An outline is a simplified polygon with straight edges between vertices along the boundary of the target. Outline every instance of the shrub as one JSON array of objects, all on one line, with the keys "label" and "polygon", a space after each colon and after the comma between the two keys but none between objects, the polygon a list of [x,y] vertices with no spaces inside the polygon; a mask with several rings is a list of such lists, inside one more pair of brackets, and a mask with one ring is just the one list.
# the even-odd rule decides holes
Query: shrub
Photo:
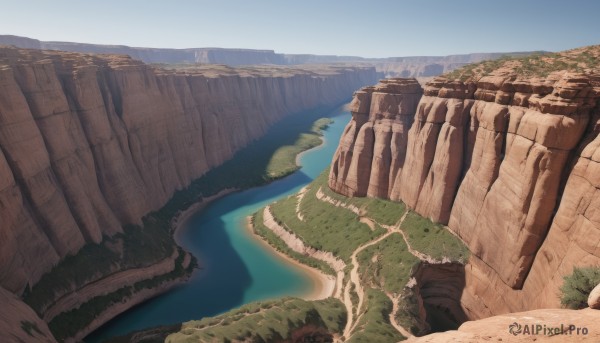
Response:
[{"label": "shrub", "polygon": [[572,309],[579,309],[587,307],[587,300],[590,293],[594,287],[600,283],[600,267],[584,267],[582,268],[574,268],[573,273],[570,275],[564,277],[564,282],[561,288],[561,304],[566,307]]}]

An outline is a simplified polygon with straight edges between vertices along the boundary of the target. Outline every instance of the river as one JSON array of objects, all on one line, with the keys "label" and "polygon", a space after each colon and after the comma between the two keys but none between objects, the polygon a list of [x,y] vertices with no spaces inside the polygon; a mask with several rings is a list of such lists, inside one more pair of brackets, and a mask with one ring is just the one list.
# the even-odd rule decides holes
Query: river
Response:
[{"label": "river", "polygon": [[320,146],[305,152],[299,158],[301,169],[291,175],[266,185],[227,195],[211,203],[201,211],[193,215],[176,235],[178,243],[198,258],[201,269],[196,271],[188,282],[127,311],[110,321],[87,337],[85,342],[99,342],[107,338],[155,326],[173,324],[215,315],[251,302],[285,296],[300,296],[311,290],[313,284],[306,272],[280,259],[250,236],[247,231],[245,218],[270,203],[297,192],[321,173],[330,163],[344,128],[351,118],[350,113],[341,108],[324,115],[335,120],[324,132],[324,143]]}]

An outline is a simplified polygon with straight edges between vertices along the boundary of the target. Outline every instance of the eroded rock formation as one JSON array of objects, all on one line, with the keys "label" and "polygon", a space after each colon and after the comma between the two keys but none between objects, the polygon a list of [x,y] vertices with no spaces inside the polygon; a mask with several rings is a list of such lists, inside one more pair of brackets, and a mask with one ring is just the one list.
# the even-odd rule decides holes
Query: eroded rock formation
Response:
[{"label": "eroded rock formation", "polygon": [[421,337],[412,337],[405,342],[414,343],[469,343],[492,342],[595,342],[600,339],[600,333],[596,330],[598,318],[597,310],[587,309],[577,311],[562,309],[542,309],[496,316],[480,320],[466,322],[457,330],[431,334]]},{"label": "eroded rock formation", "polygon": [[407,132],[413,121],[414,112],[422,93],[422,89],[415,79],[388,79],[382,81],[374,87],[366,87],[356,92],[350,107],[352,115],[352,120],[345,129],[333,159],[330,178],[330,188],[349,196],[364,196],[387,197],[391,189],[396,188],[396,176],[402,171],[407,143]]},{"label": "eroded rock formation", "polygon": [[126,56],[114,55],[94,55],[21,49],[2,47],[0,55],[0,287],[18,295],[33,285],[56,264],[67,256],[74,254],[87,243],[96,243],[121,231],[124,224],[138,224],[142,216],[163,206],[176,190],[186,187],[193,180],[232,157],[234,153],[265,133],[272,124],[286,115],[320,107],[330,107],[344,102],[356,88],[374,82],[376,75],[373,67],[337,67],[313,66],[301,69],[282,67],[233,68],[218,66],[181,71],[158,69]]},{"label": "eroded rock formation", "polygon": [[[593,76],[563,72],[524,81],[513,76],[500,75],[483,77],[477,82],[459,82],[438,78],[428,84],[418,105],[413,108],[415,115],[409,131],[410,119],[385,123],[378,119],[379,108],[370,104],[376,96],[373,86],[356,93],[352,108],[353,118],[342,138],[332,164],[329,185],[335,191],[348,196],[370,196],[402,201],[422,215],[447,225],[469,246],[472,256],[466,270],[465,290],[462,300],[467,317],[474,318],[527,309],[559,306],[558,291],[564,275],[570,274],[574,265],[600,265],[599,169],[599,117],[600,79]],[[372,127],[379,127],[378,132],[402,132],[394,139],[376,139]],[[403,151],[390,154],[397,146],[394,142],[405,142]],[[390,82],[405,84],[415,81],[394,80],[378,85],[375,89]],[[403,130],[393,130],[394,125],[401,124]],[[414,104],[420,96],[416,94],[411,99]]]}]

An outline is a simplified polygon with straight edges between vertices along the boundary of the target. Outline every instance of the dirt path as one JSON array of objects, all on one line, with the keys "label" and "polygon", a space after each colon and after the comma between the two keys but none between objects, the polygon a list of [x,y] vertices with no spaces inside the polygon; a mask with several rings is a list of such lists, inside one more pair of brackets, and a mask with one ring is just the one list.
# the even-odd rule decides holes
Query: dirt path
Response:
[{"label": "dirt path", "polygon": [[353,282],[355,290],[358,296],[357,312],[356,320],[354,320],[353,316],[348,315],[348,320],[343,334],[346,339],[350,337],[352,332],[355,328],[362,314],[360,313],[364,300],[364,290],[360,281],[360,277],[358,273],[358,270],[360,266],[357,259],[357,255],[365,249],[380,242],[395,232],[389,231],[375,239],[361,245],[352,253],[351,258],[353,267],[350,273],[350,280],[347,284],[346,289],[350,288],[350,282]]},{"label": "dirt path", "polygon": [[386,294],[391,301],[393,305],[393,307],[392,311],[389,316],[389,319],[392,326],[405,337],[407,338],[413,336],[413,335],[401,326],[396,320],[396,315],[400,309],[399,302],[401,296],[399,294],[397,297],[393,297],[390,293],[386,293]]},{"label": "dirt path", "polygon": [[320,187],[316,194],[317,199],[331,204],[337,207],[341,207],[347,209],[360,216],[361,212],[359,208],[353,205],[344,203],[344,202],[337,200],[334,199],[328,196],[323,192],[321,187]]},{"label": "dirt path", "polygon": [[367,217],[360,217],[359,220],[360,222],[365,224],[368,225],[371,230],[371,231],[375,231],[376,227],[375,226],[375,222],[371,219]]},{"label": "dirt path", "polygon": [[302,222],[304,222],[304,217],[300,209],[301,203],[308,189],[308,186],[305,186],[299,191],[296,197],[297,197],[297,202],[295,211],[298,219]]},{"label": "dirt path", "polygon": [[[335,292],[334,297],[342,301],[347,311],[348,319],[342,335],[337,341],[342,342],[348,340],[357,329],[358,323],[365,312],[361,311],[364,305],[365,297],[365,290],[361,281],[359,273],[360,264],[357,257],[360,252],[369,247],[379,243],[394,233],[400,234],[405,242],[408,250],[411,254],[421,260],[431,263],[441,263],[430,256],[413,249],[405,233],[402,229],[402,224],[410,211],[405,212],[395,225],[387,225],[379,223],[368,216],[356,206],[335,199],[325,194],[320,187],[315,195],[318,200],[346,209],[358,215],[361,223],[367,224],[372,231],[378,226],[385,229],[386,233],[362,244],[354,250],[351,256],[352,269],[350,271],[348,280],[344,286],[343,282],[346,276],[344,272],[345,263],[329,252],[320,251],[316,254],[310,254],[310,249],[317,251],[310,247],[306,247],[302,241],[296,235],[279,225],[275,220],[268,205],[264,211],[264,224],[275,233],[294,251],[308,255],[326,262],[337,272]],[[400,308],[400,295],[396,296],[386,293],[394,306],[389,316],[390,323],[403,337],[411,337],[411,333],[400,325],[395,318]],[[299,220],[304,221],[300,206],[302,200],[308,190],[304,187],[297,196],[296,214]],[[351,291],[353,287],[358,297],[358,302],[353,304]]]}]

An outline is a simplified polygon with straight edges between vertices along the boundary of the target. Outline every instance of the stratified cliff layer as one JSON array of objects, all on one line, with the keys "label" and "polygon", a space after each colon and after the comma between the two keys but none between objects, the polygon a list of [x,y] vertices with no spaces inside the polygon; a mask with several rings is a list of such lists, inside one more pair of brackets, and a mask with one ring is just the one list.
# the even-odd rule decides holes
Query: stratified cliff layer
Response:
[{"label": "stratified cliff layer", "polygon": [[402,171],[407,143],[407,133],[412,124],[415,109],[422,94],[422,89],[415,79],[387,79],[382,81],[374,87],[366,87],[356,92],[350,107],[352,119],[346,128],[340,141],[339,147],[333,159],[331,170],[330,185],[334,190],[349,196],[360,196],[387,197],[391,189],[395,189],[396,176]]},{"label": "stratified cliff layer", "polygon": [[[446,225],[467,244],[472,253],[466,275],[466,284],[462,302],[468,317],[475,318],[526,309],[559,306],[558,291],[563,276],[571,273],[574,266],[600,265],[600,218],[597,211],[600,201],[598,171],[600,76],[563,72],[551,73],[546,77],[524,79],[503,71],[472,81],[452,81],[439,77],[427,85],[418,106],[413,105],[414,121],[409,131],[401,117],[386,123],[378,119],[380,110],[371,104],[377,95],[370,86],[356,93],[352,108],[353,118],[342,138],[332,164],[329,185],[334,191],[350,196],[372,196],[401,201],[422,215]],[[379,131],[403,132],[394,139],[376,139],[369,128],[382,125]],[[405,142],[406,152],[389,154],[397,148],[396,142]],[[395,91],[396,97],[408,97],[406,90]],[[397,84],[415,83],[408,80],[389,80]],[[420,97],[416,94],[411,97],[412,104]]]},{"label": "stratified cliff layer", "polygon": [[[272,124],[288,114],[340,104],[357,88],[375,82],[375,68],[307,66],[303,68],[263,67],[234,69],[220,66],[187,69],[183,72],[153,68],[129,57],[117,55],[95,55],[10,48],[0,48],[0,252],[0,286],[18,295],[36,284],[44,274],[66,257],[75,254],[86,244],[100,242],[122,231],[125,224],[140,224],[142,216],[165,205],[175,191],[183,188],[212,168],[231,158],[234,153],[265,133]],[[122,248],[115,246],[113,251],[122,253]]]}]

